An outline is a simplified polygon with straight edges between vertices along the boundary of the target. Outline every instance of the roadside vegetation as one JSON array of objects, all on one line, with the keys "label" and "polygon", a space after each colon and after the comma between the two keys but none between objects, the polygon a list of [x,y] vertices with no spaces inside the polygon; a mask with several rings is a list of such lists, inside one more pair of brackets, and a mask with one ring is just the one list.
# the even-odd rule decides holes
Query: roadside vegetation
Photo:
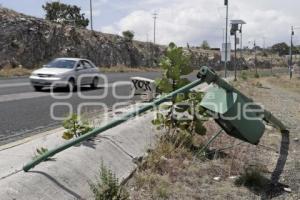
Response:
[{"label": "roadside vegetation", "polygon": [[80,120],[79,117],[77,114],[72,114],[68,119],[64,120],[63,125],[63,126],[66,130],[63,134],[62,138],[66,140],[70,140],[70,139],[79,137],[91,131],[93,128],[89,126],[88,122],[83,120],[82,117]]},{"label": "roadside vegetation", "polygon": [[13,68],[11,67],[5,67],[1,69],[0,70],[0,78],[3,77],[12,77],[25,76],[29,76],[31,74],[32,70],[20,67]]},{"label": "roadside vegetation", "polygon": [[[199,93],[198,99],[191,99],[189,95],[173,98],[170,103],[163,105],[153,121],[153,123],[162,133],[154,150],[149,150],[147,156],[138,164],[138,168],[133,177],[127,182],[126,187],[130,194],[131,199],[212,199],[255,199],[261,196],[271,197],[276,194],[270,189],[270,177],[278,155],[274,149],[278,149],[280,145],[280,138],[272,135],[277,131],[272,128],[268,129],[261,140],[260,145],[256,146],[243,142],[237,140],[225,134],[221,134],[219,138],[201,153],[199,153],[206,141],[220,129],[218,125],[210,119],[200,110],[197,111],[205,120],[195,120],[192,116],[187,120],[179,123],[173,118],[174,114],[183,117],[189,116],[190,112],[194,107],[175,106],[176,103],[194,101],[194,105],[201,100],[203,94]],[[185,75],[181,70],[176,69],[176,62],[182,63],[179,66],[186,66],[189,57],[185,57],[177,47],[172,44],[169,47],[167,55],[162,61],[160,65],[164,72],[163,78],[157,81],[158,88],[164,92],[169,92],[176,89],[176,83],[184,82],[176,74]],[[249,71],[241,72],[237,82],[233,84],[245,94],[255,98],[259,98],[266,93],[267,88],[264,79],[269,78],[276,79],[274,74],[267,70],[262,72],[260,78],[255,78],[255,71]],[[279,193],[282,194],[283,188],[281,188]],[[174,70],[168,72],[169,67]],[[196,127],[194,122],[198,123],[198,128]],[[171,59],[176,57],[176,61]],[[186,81],[182,86],[189,82]]]},{"label": "roadside vegetation", "polygon": [[116,66],[106,67],[100,67],[100,72],[107,73],[121,73],[138,72],[157,72],[161,71],[159,67],[131,67],[120,65]]},{"label": "roadside vegetation", "polygon": [[[49,151],[47,148],[43,147],[39,148],[37,148],[35,153],[33,157],[33,161],[34,160],[43,155]],[[54,158],[50,157],[45,160],[46,161],[53,161],[56,159]]]},{"label": "roadside vegetation", "polygon": [[268,81],[277,86],[283,89],[290,90],[288,91],[296,92],[300,93],[300,78],[299,74],[294,74],[294,76],[291,80],[288,75],[284,76],[277,76],[276,79],[269,78]]},{"label": "roadside vegetation", "polygon": [[99,173],[98,179],[97,181],[93,183],[93,182],[89,183],[92,192],[95,200],[129,200],[129,194],[126,190],[122,185],[120,185],[119,181],[116,177],[116,176],[110,169],[105,166],[104,166],[103,162],[102,162]]}]

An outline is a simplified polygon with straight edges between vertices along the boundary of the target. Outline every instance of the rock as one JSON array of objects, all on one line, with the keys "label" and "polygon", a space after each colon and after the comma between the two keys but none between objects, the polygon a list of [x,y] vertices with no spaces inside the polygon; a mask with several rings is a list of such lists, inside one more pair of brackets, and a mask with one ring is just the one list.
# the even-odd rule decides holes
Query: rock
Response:
[{"label": "rock", "polygon": [[291,193],[289,192],[293,192],[292,191],[290,188],[286,188],[285,186],[284,191]]},{"label": "rock", "polygon": [[265,125],[265,128],[268,130],[273,130],[273,127],[269,125]]},{"label": "rock", "polygon": [[300,141],[299,140],[299,138],[294,138],[293,140],[296,142]]},{"label": "rock", "polygon": [[188,160],[184,160],[183,163],[184,166],[189,166],[190,165],[190,161]]},{"label": "rock", "polygon": [[231,179],[236,179],[238,177],[236,176],[231,176],[227,178]]},{"label": "rock", "polygon": [[[0,45],[2,49],[0,51],[0,60],[11,60],[15,55],[17,63],[29,68],[35,66],[39,66],[56,57],[78,57],[90,59],[99,67],[123,66],[134,67],[144,66],[145,67],[157,67],[160,59],[164,56],[167,46],[157,45],[147,42],[132,41],[132,42],[125,41],[123,37],[117,35],[107,34],[71,26],[67,26],[54,22],[38,18],[30,17],[2,7],[0,7]],[[191,66],[196,67],[207,65],[216,69],[223,69],[223,65],[220,61],[220,56],[219,51],[206,52],[197,47],[190,47],[184,50],[191,58]],[[243,69],[247,69],[250,63],[243,58],[238,58],[238,63]],[[228,62],[228,70],[234,69],[234,62]],[[11,48],[10,44],[15,47]]]},{"label": "rock", "polygon": [[213,180],[218,181],[220,181],[221,178],[219,177],[214,177]]},{"label": "rock", "polygon": [[[123,37],[97,32],[93,32],[86,29],[78,28],[71,26],[65,26],[45,20],[27,16],[5,8],[0,8],[0,45],[2,49],[0,51],[0,61],[7,60],[11,63],[12,58],[15,57],[15,62],[20,64],[25,67],[40,66],[51,59],[58,57],[78,57],[87,58],[93,61],[99,67],[105,67],[121,65],[125,65],[130,67],[149,66],[158,66],[158,60],[164,55],[165,47],[137,41],[129,42],[124,41]],[[148,56],[153,53],[154,57]]]},{"label": "rock", "polygon": [[168,160],[165,156],[161,156],[160,159],[160,160],[164,161],[168,161]]}]

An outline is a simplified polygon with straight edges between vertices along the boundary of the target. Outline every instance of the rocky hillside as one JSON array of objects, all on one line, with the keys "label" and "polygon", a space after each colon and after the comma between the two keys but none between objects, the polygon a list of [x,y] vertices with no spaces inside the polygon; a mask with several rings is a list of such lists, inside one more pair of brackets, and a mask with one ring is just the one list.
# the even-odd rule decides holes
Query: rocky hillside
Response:
[{"label": "rocky hillside", "polygon": [[[132,67],[147,66],[157,66],[160,59],[163,55],[166,47],[138,41],[128,42],[121,36],[96,32],[70,26],[65,26],[45,20],[21,14],[11,10],[0,7],[0,69],[7,66],[11,67],[22,66],[29,69],[37,67],[56,57],[78,57],[87,58],[93,61],[98,67],[127,66]],[[218,69],[223,69],[223,63],[220,62],[220,55],[219,51],[205,50],[196,47],[184,49],[191,57],[191,62],[193,67],[197,67],[205,65]],[[287,63],[278,56],[258,55],[256,63],[258,67],[269,67],[272,65],[283,66]],[[254,67],[254,54],[245,52],[244,56],[238,60],[238,69],[244,69]],[[228,69],[232,70],[235,64],[231,61],[228,65]]]},{"label": "rocky hillside", "polygon": [[0,8],[0,68],[7,66],[15,67],[21,65],[27,68],[33,68],[56,57],[78,57],[87,58],[93,61],[98,66],[107,67],[121,65],[133,67],[142,66],[156,66],[158,58],[163,54],[164,47],[158,46],[153,46],[152,44],[135,41],[131,42],[126,42],[124,38],[116,35],[106,34],[98,32],[93,32],[85,29],[81,29],[70,26],[63,26],[46,20],[24,15],[5,8]]}]

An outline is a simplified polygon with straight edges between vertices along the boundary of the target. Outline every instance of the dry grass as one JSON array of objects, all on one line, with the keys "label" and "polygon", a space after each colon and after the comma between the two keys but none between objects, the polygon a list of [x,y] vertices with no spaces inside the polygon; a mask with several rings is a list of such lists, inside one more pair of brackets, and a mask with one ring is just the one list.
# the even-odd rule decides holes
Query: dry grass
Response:
[{"label": "dry grass", "polygon": [[[276,152],[280,144],[280,140],[279,133],[274,128],[268,128],[261,140],[259,146],[251,145],[233,138],[224,133],[210,146],[204,157],[196,157],[195,152],[182,148],[175,148],[171,143],[160,142],[155,150],[149,153],[148,157],[143,161],[133,178],[127,184],[132,199],[184,199],[259,199],[264,192],[270,180],[271,173],[276,163],[278,156]],[[253,73],[247,81],[241,79],[233,84],[245,94],[255,99],[268,99],[270,96],[268,88],[265,88],[265,77],[261,78],[254,78]],[[207,135],[199,137],[197,142],[204,143],[220,128],[212,121],[208,121],[205,125],[207,131]],[[271,78],[276,80],[276,77]]]},{"label": "dry grass", "polygon": [[100,71],[106,73],[119,73],[136,72],[157,72],[161,71],[160,68],[156,67],[130,67],[119,65],[120,66],[106,67],[100,67]]},{"label": "dry grass", "polygon": [[297,75],[290,80],[289,76],[278,76],[266,79],[268,81],[274,85],[275,85],[284,89],[285,89],[296,92],[300,92],[300,77]]},{"label": "dry grass", "polygon": [[[133,178],[127,184],[127,188],[130,193],[131,199],[181,199],[216,199],[227,197],[231,199],[242,199],[246,194],[249,197],[254,195],[245,188],[234,187],[234,180],[229,178],[231,176],[237,176],[244,173],[244,168],[250,164],[260,166],[264,166],[258,162],[254,162],[256,154],[252,153],[254,148],[250,145],[239,145],[235,139],[223,134],[217,139],[206,153],[204,157],[196,157],[195,152],[185,148],[177,148],[171,143],[161,140],[153,151],[143,160]],[[218,129],[217,125],[213,121],[209,121],[205,125],[209,133],[200,139],[203,143],[214,134]],[[215,151],[217,149],[222,149],[229,146],[234,146],[225,150]],[[220,177],[218,181],[214,180],[215,177]]]},{"label": "dry grass", "polygon": [[31,74],[32,70],[24,68],[22,68],[16,67],[18,68],[5,67],[0,70],[0,77],[8,77],[23,76],[27,76]]}]

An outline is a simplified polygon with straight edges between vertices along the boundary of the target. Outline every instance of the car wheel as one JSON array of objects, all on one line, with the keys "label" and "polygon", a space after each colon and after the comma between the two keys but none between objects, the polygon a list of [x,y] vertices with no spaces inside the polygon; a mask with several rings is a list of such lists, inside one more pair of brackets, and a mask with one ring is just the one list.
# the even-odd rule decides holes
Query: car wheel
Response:
[{"label": "car wheel", "polygon": [[95,77],[92,82],[91,87],[92,88],[94,89],[98,87],[99,79],[96,77]]},{"label": "car wheel", "polygon": [[41,86],[33,86],[35,91],[41,91],[43,87]]},{"label": "car wheel", "polygon": [[70,92],[75,90],[75,81],[72,77],[68,82],[68,88]]}]

